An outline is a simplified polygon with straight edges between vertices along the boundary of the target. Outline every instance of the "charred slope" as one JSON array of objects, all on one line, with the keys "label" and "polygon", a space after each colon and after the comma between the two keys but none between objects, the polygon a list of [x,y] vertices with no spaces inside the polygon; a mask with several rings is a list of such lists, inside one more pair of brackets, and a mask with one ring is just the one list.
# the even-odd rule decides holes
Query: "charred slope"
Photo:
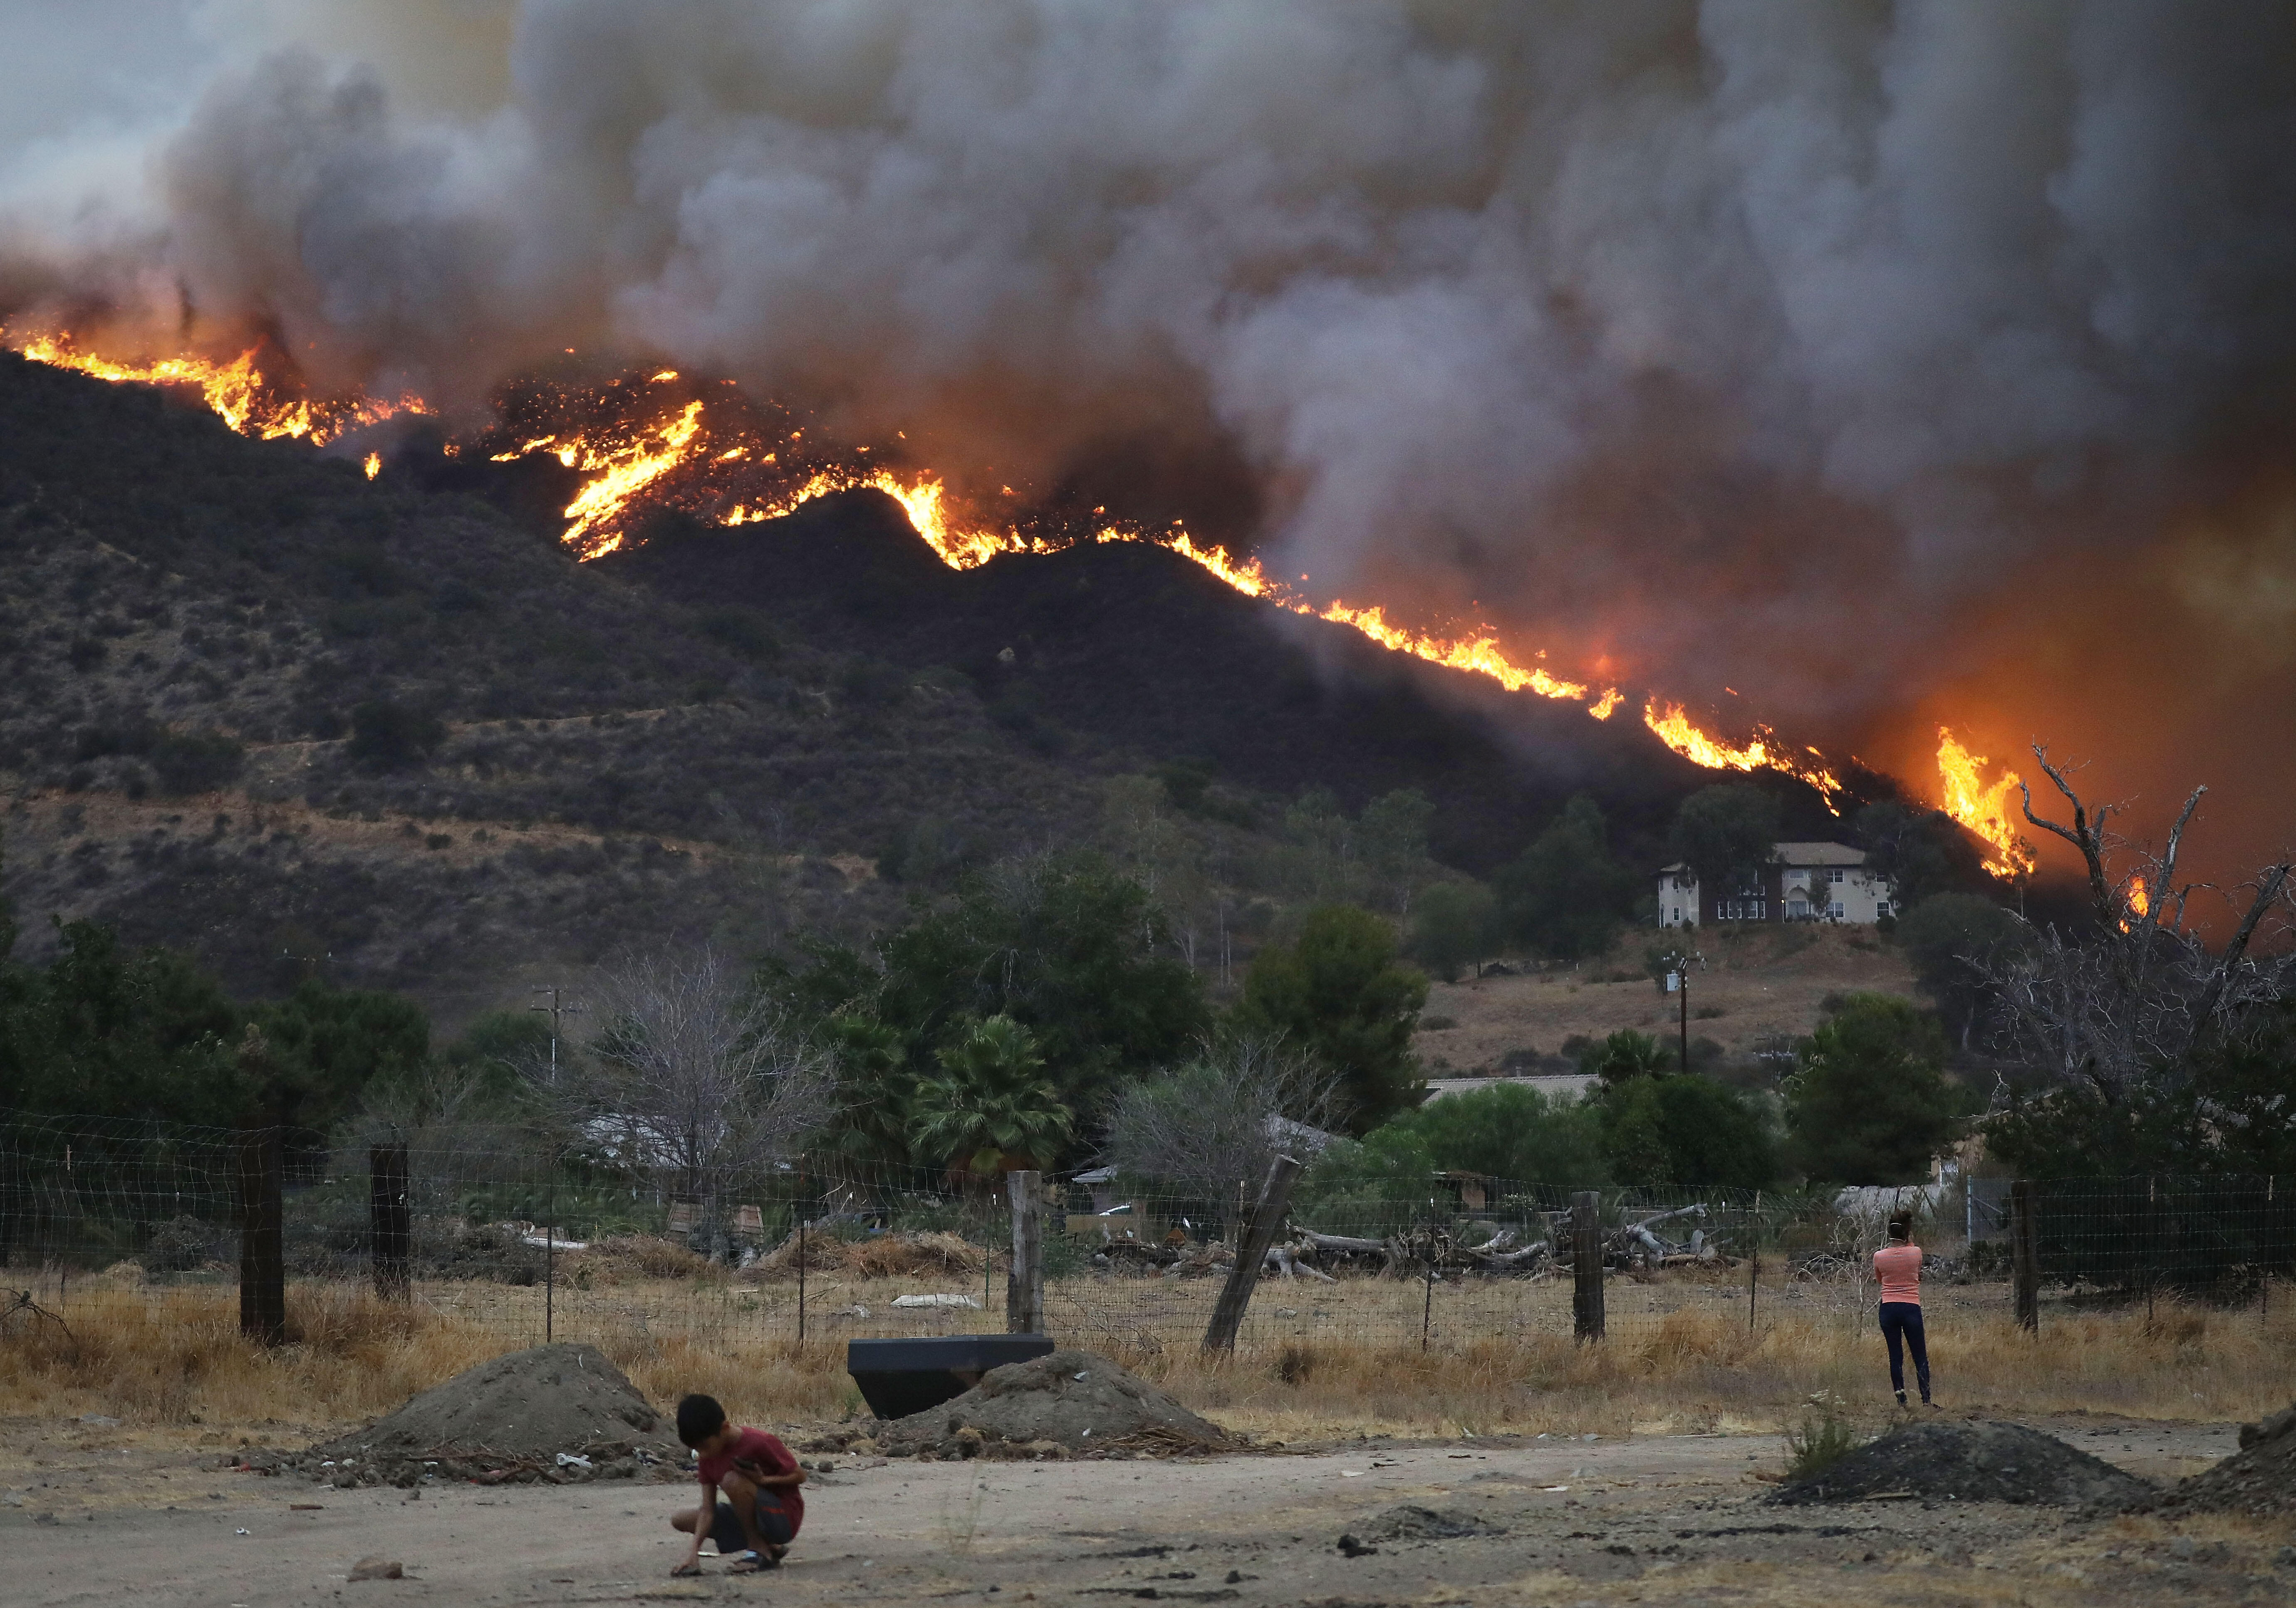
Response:
[{"label": "charred slope", "polygon": [[201,407],[0,355],[0,868],[31,956],[53,941],[45,916],[102,919],[130,939],[190,948],[244,994],[277,990],[315,964],[338,981],[407,989],[451,1016],[500,1003],[502,981],[523,966],[579,966],[623,946],[709,936],[749,950],[792,924],[861,925],[898,914],[902,898],[853,860],[928,813],[982,853],[1061,840],[1095,821],[1095,778],[1069,760],[1047,758],[990,719],[970,693],[852,674],[853,664],[739,611],[699,611],[582,565],[482,503],[284,444],[243,440]]},{"label": "charred slope", "polygon": [[[1439,802],[1438,857],[1483,872],[1513,853],[1571,792],[1592,792],[1631,837],[1653,843],[1683,794],[1716,779],[1660,745],[1630,718],[1596,723],[1578,707],[1501,690],[1483,679],[1388,652],[1341,626],[1295,616],[1234,592],[1175,554],[1137,544],[1085,545],[1050,555],[1011,555],[962,573],[941,564],[889,496],[867,490],[821,500],[783,520],[728,530],[676,525],[602,567],[697,607],[737,601],[755,605],[813,641],[878,655],[910,669],[949,666],[968,675],[996,718],[1049,744],[1069,740],[1161,760],[1207,760],[1233,785],[1283,797],[1324,785],[1352,807],[1390,788],[1419,786]],[[1832,823],[1805,788],[1780,781],[1792,815]]]}]

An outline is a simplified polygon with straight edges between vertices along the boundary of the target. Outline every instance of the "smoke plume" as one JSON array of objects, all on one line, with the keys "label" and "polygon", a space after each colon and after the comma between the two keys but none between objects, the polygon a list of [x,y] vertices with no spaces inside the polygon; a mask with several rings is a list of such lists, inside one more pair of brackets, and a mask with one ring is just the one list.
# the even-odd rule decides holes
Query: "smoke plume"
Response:
[{"label": "smoke plume", "polygon": [[2037,734],[2098,758],[2097,787],[2163,808],[2193,780],[2215,782],[2248,849],[2287,836],[2296,557],[2290,396],[2296,364],[2296,12],[2268,4],[1516,0],[425,0],[421,4],[102,4],[26,81],[122,75],[122,29],[195,38],[135,80],[167,83],[113,116],[61,89],[1,130],[0,311],[151,337],[267,329],[319,379],[475,404],[504,378],[563,353],[674,361],[808,406],[856,439],[893,435],[962,486],[1062,488],[1256,547],[1274,571],[1433,620],[1480,617],[1569,670],[1710,697],[1921,775],[1941,718],[2001,758]]}]

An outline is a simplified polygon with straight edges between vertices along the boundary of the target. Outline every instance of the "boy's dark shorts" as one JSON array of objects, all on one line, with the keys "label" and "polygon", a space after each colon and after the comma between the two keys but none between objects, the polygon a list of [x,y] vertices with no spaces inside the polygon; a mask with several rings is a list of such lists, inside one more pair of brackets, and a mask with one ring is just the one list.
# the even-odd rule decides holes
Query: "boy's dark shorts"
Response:
[{"label": "boy's dark shorts", "polygon": [[[715,1505],[713,1521],[709,1533],[721,1555],[729,1555],[747,1550],[750,1545],[734,1504],[721,1499]],[[763,1539],[777,1546],[790,1544],[793,1534],[786,1514],[775,1494],[762,1491],[758,1495],[755,1516],[758,1533]]]}]

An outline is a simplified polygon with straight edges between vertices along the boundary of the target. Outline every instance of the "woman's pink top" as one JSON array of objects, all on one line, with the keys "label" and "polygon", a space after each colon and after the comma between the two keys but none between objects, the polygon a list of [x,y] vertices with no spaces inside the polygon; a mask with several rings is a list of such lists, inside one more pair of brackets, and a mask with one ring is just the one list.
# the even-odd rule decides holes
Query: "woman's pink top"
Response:
[{"label": "woman's pink top", "polygon": [[1919,1279],[1923,1253],[1916,1244],[1892,1244],[1874,1252],[1874,1266],[1881,1284],[1881,1302],[1920,1305]]}]

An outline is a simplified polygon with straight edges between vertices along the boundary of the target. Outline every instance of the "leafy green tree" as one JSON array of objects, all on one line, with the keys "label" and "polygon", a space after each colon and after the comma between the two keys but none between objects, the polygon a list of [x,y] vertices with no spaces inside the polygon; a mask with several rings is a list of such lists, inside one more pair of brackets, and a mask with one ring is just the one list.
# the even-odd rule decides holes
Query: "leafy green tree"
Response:
[{"label": "leafy green tree", "polygon": [[1564,1096],[1552,1097],[1516,1082],[1496,1082],[1486,1087],[1433,1099],[1390,1125],[1415,1134],[1438,1169],[1483,1173],[1501,1179],[1574,1187],[1595,1187],[1608,1182],[1598,1111],[1591,1104]]},{"label": "leafy green tree", "polygon": [[1055,1157],[1072,1128],[1073,1114],[1051,1079],[1044,1075],[1045,1060],[1029,1031],[1008,1016],[998,1015],[966,1026],[939,1051],[939,1074],[920,1079],[911,1103],[910,1137],[916,1153],[944,1162],[950,1169],[981,1177],[1044,1166]]},{"label": "leafy green tree", "polygon": [[1416,898],[1411,917],[1408,954],[1443,981],[1456,983],[1467,965],[1478,966],[1496,951],[1499,939],[1498,904],[1490,890],[1480,883],[1445,882],[1428,886]]},{"label": "leafy green tree", "polygon": [[1578,1056],[1581,1071],[1609,1084],[1620,1084],[1635,1079],[1661,1076],[1671,1071],[1678,1071],[1677,1057],[1659,1038],[1633,1030],[1620,1030],[1587,1046]]},{"label": "leafy green tree", "polygon": [[1851,996],[1798,1048],[1796,1067],[1785,1080],[1786,1121],[1796,1166],[1813,1179],[1851,1185],[1896,1185],[1917,1181],[1926,1175],[1931,1158],[1951,1139],[1957,1127],[1958,1099],[1942,1074],[1946,1042],[1936,1018],[1900,998],[1865,992]]},{"label": "leafy green tree", "polygon": [[[551,1030],[548,1015],[531,1010],[502,1010],[484,1013],[472,1021],[439,1054],[439,1059],[447,1065],[459,1068],[503,1067],[521,1074],[536,1065],[547,1066]],[[561,1041],[561,1056],[570,1054],[568,1043]]]},{"label": "leafy green tree", "polygon": [[165,1119],[226,1127],[248,1117],[251,1095],[234,1052],[242,1015],[212,980],[185,956],[164,949],[125,950],[111,930],[85,922],[60,924],[61,951],[45,969],[0,963],[0,1106],[60,1114]]},{"label": "leafy green tree", "polygon": [[1867,852],[1867,867],[1890,879],[1899,912],[1940,893],[1972,893],[1989,886],[1982,857],[1969,834],[1941,810],[1917,808],[1895,800],[1882,800],[1863,807],[1854,819],[1854,837]]},{"label": "leafy green tree", "polygon": [[1436,809],[1432,800],[1418,789],[1403,789],[1386,793],[1368,802],[1358,819],[1356,835],[1364,860],[1374,874],[1396,893],[1398,909],[1408,913],[1416,879],[1428,857],[1428,833]]},{"label": "leafy green tree", "polygon": [[1342,1138],[1325,1148],[1303,1172],[1292,1194],[1294,1219],[1309,1220],[1322,1232],[1380,1235],[1427,1210],[1437,1165],[1423,1135],[1406,1124],[1390,1123],[1365,1133],[1359,1141]]},{"label": "leafy green tree", "polygon": [[423,1011],[412,1001],[388,992],[338,989],[315,979],[304,981],[286,999],[257,1007],[251,1015],[268,1047],[272,1072],[256,1096],[271,1120],[285,1126],[321,1132],[352,1109],[362,1088],[379,1077],[402,1077],[420,1067],[430,1054],[430,1026]]},{"label": "leafy green tree", "polygon": [[1965,1051],[1991,1002],[1990,989],[1980,962],[2020,941],[2022,930],[2013,914],[1989,899],[1969,893],[1948,892],[1934,895],[1907,908],[1898,923],[1897,937],[1923,990],[1935,1001],[1950,1031]]},{"label": "leafy green tree", "polygon": [[1602,1129],[1603,1156],[1613,1176],[1622,1182],[1650,1187],[1715,1185],[1750,1189],[1765,1187],[1775,1181],[1780,1170],[1776,1141],[1759,1101],[1703,1075],[1677,1073],[1660,1077],[1640,1077],[1603,1086],[1591,1098]]},{"label": "leafy green tree", "polygon": [[1710,897],[1724,897],[1739,889],[1755,885],[1774,855],[1780,818],[1778,802],[1769,794],[1750,783],[1737,783],[1709,786],[1689,795],[1679,807],[1669,839],[1669,849],[1677,860],[1686,864]]},{"label": "leafy green tree", "polygon": [[939,1043],[958,1020],[1007,1015],[1032,1033],[1067,1103],[1082,1112],[1096,1107],[1119,1080],[1177,1060],[1210,1023],[1210,1013],[1197,972],[1172,954],[1168,923],[1137,882],[1117,873],[1100,856],[1084,855],[1021,861],[964,879],[953,900],[922,913],[907,926],[880,941],[882,974],[874,987],[873,1014],[901,1032],[912,1046]]},{"label": "leafy green tree", "polygon": [[911,1127],[918,1079],[909,1062],[909,1046],[898,1030],[858,1009],[839,1012],[822,1021],[816,1030],[818,1042],[836,1059],[840,1113],[830,1137],[830,1148],[859,1161],[898,1164],[911,1161]]},{"label": "leafy green tree", "polygon": [[1607,950],[1632,908],[1641,880],[1611,857],[1606,824],[1595,801],[1583,794],[1570,799],[1561,816],[1496,878],[1506,931],[1538,954],[1553,960],[1576,960]]},{"label": "leafy green tree", "polygon": [[1421,1079],[1409,1045],[1430,986],[1423,974],[1398,960],[1395,936],[1387,923],[1357,907],[1328,904],[1308,912],[1295,942],[1268,944],[1255,956],[1235,1011],[1236,1024],[1246,1032],[1279,1036],[1339,1075],[1349,1127],[1361,1134],[1415,1103]]}]

